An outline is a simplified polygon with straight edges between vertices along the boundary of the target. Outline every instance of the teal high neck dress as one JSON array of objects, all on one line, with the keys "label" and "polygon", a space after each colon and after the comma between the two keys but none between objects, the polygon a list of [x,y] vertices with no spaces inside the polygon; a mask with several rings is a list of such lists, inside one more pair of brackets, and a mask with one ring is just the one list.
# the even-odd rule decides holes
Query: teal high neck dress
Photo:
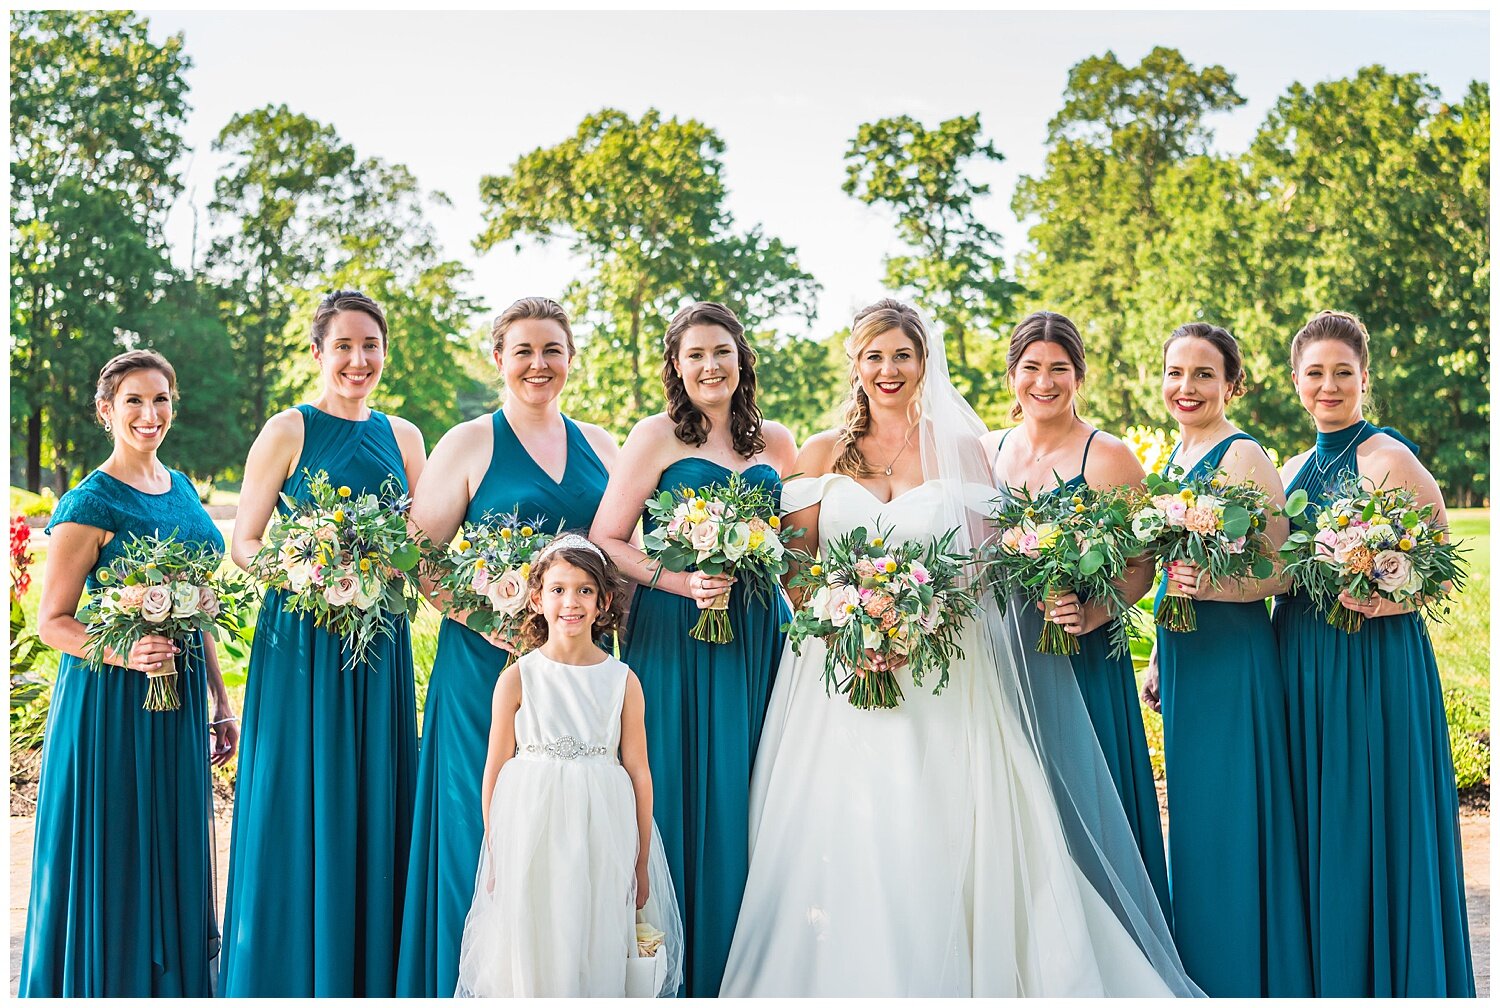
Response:
[{"label": "teal high neck dress", "polygon": [[[65,654],[60,659],[45,731],[34,833],[34,850],[19,987],[21,997],[212,997],[219,940],[214,906],[206,660],[201,633],[185,641],[177,658],[180,710],[158,712],[142,710],[148,683],[144,673],[110,665],[95,673],[84,660]],[[163,494],[145,493],[97,469],[59,499],[47,529],[71,522],[114,533],[85,582],[88,593],[98,591],[97,572],[120,557],[131,536],[176,534],[178,540],[221,552],[225,544],[185,474],[171,470],[171,488]]]},{"label": "teal high neck dress", "polygon": [[[1305,823],[1315,993],[1321,996],[1382,997],[1475,996],[1466,908],[1456,790],[1439,674],[1424,618],[1418,613],[1367,619],[1353,635],[1331,626],[1305,596],[1278,597],[1273,622],[1289,682],[1292,736],[1301,817]],[[1317,446],[1287,488],[1305,490],[1313,503],[1326,502],[1328,488],[1357,469],[1357,446],[1381,432],[1416,448],[1394,431],[1362,422],[1339,431],[1317,434]]]},{"label": "teal high neck dress", "polygon": [[[1265,602],[1196,601],[1197,631],[1182,633],[1157,628],[1157,652],[1163,720],[1169,815],[1168,849],[1174,934],[1185,969],[1206,993],[1216,997],[1308,996],[1313,993],[1301,850],[1296,825],[1292,755],[1287,716],[1287,688]],[[1207,478],[1218,468],[1231,444],[1251,437],[1238,432],[1220,442],[1188,471],[1188,478]],[[1165,571],[1155,599],[1160,606],[1166,587]]]},{"label": "teal high neck dress", "polygon": [[[1105,625],[1077,638],[1080,653],[1070,656],[1074,676],[1103,756],[1164,917],[1171,923],[1166,862],[1155,783],[1130,653],[1116,656],[1111,653],[1110,625]],[[1098,431],[1094,430],[1086,441],[1078,475],[1043,493],[1068,493],[1087,486],[1085,474],[1089,450]],[[996,460],[1010,431],[1005,432],[997,449]]]},{"label": "teal high neck dress", "polygon": [[[390,996],[394,993],[398,934],[409,849],[416,760],[414,685],[409,624],[405,614],[392,620],[392,636],[378,638],[365,660],[347,669],[341,638],[315,626],[311,616],[285,610],[283,593],[268,589],[260,611],[249,662],[226,905],[222,994],[229,996]],[[406,490],[403,461],[388,418],[376,411],[363,421],[347,420],[302,404],[305,435],[301,457],[281,491],[295,500],[307,499],[307,473],[325,470],[332,485],[348,485],[355,494],[378,492],[389,477]]]},{"label": "teal high neck dress", "polygon": [[[780,627],[791,617],[779,585],[769,586],[769,603],[742,582],[734,587],[728,611],[735,639],[726,644],[701,643],[688,635],[701,613],[691,599],[642,585],[634,595],[623,658],[642,681],[655,813],[682,912],[686,946],[685,995],[711,998],[718,993],[748,873],[750,771],[757,748],[784,640]],[[697,489],[726,481],[733,471],[703,457],[687,457],[669,465],[659,478],[657,492],[685,486]],[[781,481],[774,467],[761,463],[744,470],[745,481],[768,487],[779,500]]]},{"label": "teal high neck dress", "polygon": [[[494,686],[512,656],[462,624],[443,618],[424,707],[411,852],[401,930],[397,995],[416,997],[450,997],[454,994],[465,918],[471,903],[483,834],[481,787],[488,747]],[[567,457],[562,480],[556,483],[527,453],[501,410],[492,416],[493,444],[490,464],[465,513],[464,523],[480,523],[516,511],[542,532],[575,531],[586,536],[607,483],[608,473],[576,423],[566,417]]]}]

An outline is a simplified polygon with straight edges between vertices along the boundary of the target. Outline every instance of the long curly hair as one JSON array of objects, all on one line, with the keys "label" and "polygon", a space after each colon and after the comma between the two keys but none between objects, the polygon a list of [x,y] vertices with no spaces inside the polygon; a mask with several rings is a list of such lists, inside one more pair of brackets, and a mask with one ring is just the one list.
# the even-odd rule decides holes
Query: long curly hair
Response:
[{"label": "long curly hair", "polygon": [[849,362],[849,378],[850,394],[843,407],[843,419],[837,442],[840,450],[832,466],[832,471],[858,478],[878,476],[877,470],[868,463],[858,445],[858,440],[868,431],[870,424],[869,398],[859,380],[858,361],[860,353],[875,338],[892,329],[899,329],[913,342],[925,370],[928,354],[928,337],[919,314],[912,307],[893,299],[883,299],[862,309],[856,314],[845,347]]},{"label": "long curly hair", "polygon": [[[600,550],[582,545],[565,545],[544,549],[543,554],[532,566],[527,579],[527,600],[540,595],[547,570],[561,562],[583,571],[593,580],[599,592],[600,609],[593,625],[593,637],[596,641],[620,628],[623,624],[626,610],[626,582],[612,561]],[[548,626],[544,615],[529,602],[517,635],[522,650],[529,651],[541,646],[548,638]]]},{"label": "long curly hair", "polygon": [[731,336],[738,354],[738,383],[731,400],[729,424],[734,451],[746,460],[764,450],[766,445],[762,431],[763,417],[756,403],[755,353],[746,339],[744,327],[729,308],[716,302],[697,302],[680,310],[671,320],[664,340],[662,377],[667,403],[667,414],[674,421],[676,438],[687,444],[700,446],[706,443],[710,432],[710,421],[692,402],[675,365],[683,336],[690,327],[709,324],[725,329]]}]

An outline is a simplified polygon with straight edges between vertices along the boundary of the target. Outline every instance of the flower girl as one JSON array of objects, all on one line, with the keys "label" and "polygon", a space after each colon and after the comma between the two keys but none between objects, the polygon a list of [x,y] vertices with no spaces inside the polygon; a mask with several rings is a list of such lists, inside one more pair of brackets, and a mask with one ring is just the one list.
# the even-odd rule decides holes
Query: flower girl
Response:
[{"label": "flower girl", "polygon": [[462,937],[457,986],[458,996],[672,996],[681,981],[682,931],[670,877],[652,821],[652,792],[647,760],[641,685],[632,670],[597,646],[595,638],[618,627],[624,606],[623,581],[604,553],[581,535],[560,535],[537,556],[528,577],[530,611],[520,631],[522,647],[534,648],[502,672],[495,690],[488,756],[483,777],[485,831],[473,900]]}]

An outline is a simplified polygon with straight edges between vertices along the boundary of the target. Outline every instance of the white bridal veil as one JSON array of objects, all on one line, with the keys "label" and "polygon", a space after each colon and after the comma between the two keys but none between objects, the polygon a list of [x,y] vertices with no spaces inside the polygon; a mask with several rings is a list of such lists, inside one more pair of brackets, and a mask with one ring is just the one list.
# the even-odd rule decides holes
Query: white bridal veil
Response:
[{"label": "white bridal veil", "polygon": [[[949,688],[972,693],[966,699],[984,716],[998,720],[998,731],[979,730],[970,741],[973,794],[1008,786],[998,764],[1029,748],[1044,771],[1070,857],[1172,993],[1187,996],[1203,995],[1184,971],[1066,657],[1040,654],[1031,647],[1041,631],[1041,617],[1034,605],[1010,604],[1004,613],[987,594],[975,619],[974,646],[988,650],[995,661],[979,661],[977,667],[995,669],[996,675],[955,677]],[[957,527],[956,550],[971,551],[987,540],[989,500],[995,495],[989,462],[980,442],[987,429],[951,382],[941,333],[925,318],[929,352],[922,392],[921,452],[924,478],[956,489],[933,497],[949,512],[938,517],[936,528]],[[1018,871],[1018,884],[1032,891],[1017,893],[1021,907],[1047,896],[1036,891],[1051,881],[999,860],[1016,857],[1007,835],[1014,827],[1002,821],[984,823],[986,802],[979,801],[973,810],[978,819],[974,855],[977,872],[985,872],[987,860],[994,859],[993,871]],[[976,971],[983,971],[984,935],[972,937]],[[1066,950],[1039,948],[1028,954],[1067,960]],[[1087,933],[1048,937],[1057,941],[1089,941]]]}]

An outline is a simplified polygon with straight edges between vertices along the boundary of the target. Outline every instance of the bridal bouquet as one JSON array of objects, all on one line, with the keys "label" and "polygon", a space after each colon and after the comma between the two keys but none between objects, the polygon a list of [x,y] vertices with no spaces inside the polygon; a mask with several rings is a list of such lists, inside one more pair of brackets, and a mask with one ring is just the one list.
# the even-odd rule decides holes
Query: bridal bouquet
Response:
[{"label": "bridal bouquet", "polygon": [[[1012,592],[1031,604],[1071,592],[1106,604],[1118,617],[1111,622],[1110,637],[1112,652],[1119,656],[1127,651],[1132,607],[1128,606],[1117,581],[1125,575],[1128,560],[1143,551],[1133,531],[1130,492],[1123,487],[1101,492],[1083,486],[1073,492],[1057,489],[1034,495],[1023,488],[1013,488],[992,502],[991,519],[999,529],[998,543],[985,550],[997,600],[1003,608]],[[1045,620],[1036,651],[1043,654],[1070,655],[1080,652],[1077,638],[1049,619]]]},{"label": "bridal bouquet", "polygon": [[518,510],[497,517],[486,514],[481,522],[464,524],[457,539],[440,562],[437,585],[451,593],[449,612],[469,611],[465,624],[478,633],[498,632],[513,637],[524,617],[528,601],[527,584],[532,561],[554,537],[535,531],[543,520],[521,521]]},{"label": "bridal bouquet", "polygon": [[[1164,568],[1172,562],[1190,561],[1203,571],[1209,585],[1214,586],[1226,579],[1265,578],[1274,571],[1265,534],[1268,503],[1267,493],[1253,482],[1229,483],[1221,471],[1204,480],[1185,480],[1174,466],[1168,473],[1178,473],[1177,479],[1150,474],[1146,476],[1147,495],[1131,516],[1133,534]],[[1155,616],[1157,624],[1171,631],[1186,632],[1198,629],[1193,599],[1174,590],[1169,580],[1167,593]]]},{"label": "bridal bouquet", "polygon": [[[96,573],[100,588],[77,613],[91,641],[89,663],[96,672],[104,667],[106,648],[123,659],[142,636],[159,635],[177,641],[205,631],[219,637],[241,631],[241,616],[254,590],[240,579],[220,576],[221,554],[215,550],[176,541],[175,537],[133,536],[123,544],[123,554]],[[143,709],[153,711],[179,710],[176,660],[169,658],[160,669],[146,671],[148,686]]]},{"label": "bridal bouquet", "polygon": [[1448,596],[1461,588],[1467,576],[1467,564],[1444,527],[1431,524],[1435,505],[1418,506],[1413,491],[1403,487],[1386,490],[1368,488],[1353,474],[1330,489],[1329,502],[1323,506],[1310,505],[1304,490],[1295,491],[1289,498],[1284,513],[1297,524],[1281,550],[1286,572],[1297,589],[1308,594],[1333,626],[1350,633],[1360,631],[1365,616],[1340,604],[1338,597],[1344,591],[1357,598],[1381,597],[1414,606],[1436,621],[1449,611]]},{"label": "bridal bouquet", "polygon": [[394,479],[387,479],[380,493],[353,494],[349,486],[331,487],[325,471],[312,474],[308,486],[311,499],[301,503],[283,494],[281,498],[290,512],[275,516],[251,570],[271,587],[286,592],[286,610],[311,614],[316,625],[344,638],[348,648],[346,669],[364,660],[377,637],[394,635],[387,615],[416,616],[421,592],[418,577],[419,562],[433,557],[407,526],[410,497],[400,493]]},{"label": "bridal bouquet", "polygon": [[[803,533],[800,529],[782,530],[773,493],[761,486],[748,483],[736,474],[723,484],[715,484],[698,491],[686,487],[664,492],[646,502],[646,510],[657,526],[643,538],[644,552],[666,570],[680,572],[693,565],[702,573],[749,577],[752,590],[774,592],[778,580],[789,568],[785,544]],[[723,644],[734,639],[728,613],[729,591],[717,596],[711,608],[705,609],[690,633],[695,640]]]},{"label": "bridal bouquet", "polygon": [[[973,558],[951,551],[956,529],[924,545],[913,540],[894,547],[887,545],[891,533],[877,523],[872,536],[866,528],[859,527],[827,544],[819,559],[798,551],[799,568],[790,586],[809,590],[809,596],[784,628],[796,653],[810,637],[826,643],[825,690],[843,692],[858,709],[893,709],[904,697],[890,665],[904,661],[910,666],[913,682],[920,687],[927,673],[938,672],[934,694],[946,687],[950,663],[963,656],[958,640],[962,626],[977,610],[976,598],[962,586],[963,571]],[[871,669],[865,652],[872,652],[888,662],[886,670]]]}]

